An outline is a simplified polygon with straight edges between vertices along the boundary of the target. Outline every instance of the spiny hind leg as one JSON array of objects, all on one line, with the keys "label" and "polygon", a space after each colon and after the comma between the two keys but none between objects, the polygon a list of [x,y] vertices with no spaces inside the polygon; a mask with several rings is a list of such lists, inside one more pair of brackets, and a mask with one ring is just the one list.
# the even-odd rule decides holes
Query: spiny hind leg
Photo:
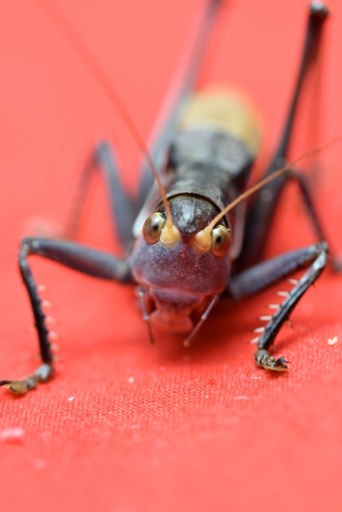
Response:
[{"label": "spiny hind leg", "polygon": [[[310,6],[308,21],[302,56],[289,108],[274,156],[265,170],[264,177],[270,175],[277,169],[284,166],[288,160],[288,150],[291,140],[298,104],[304,91],[303,85],[309,74],[308,72],[317,61],[323,33],[323,28],[329,12],[323,2],[312,2]],[[288,181],[288,177],[283,175],[262,189],[257,195],[248,212],[242,252],[239,259],[239,269],[243,270],[260,261],[262,253],[268,238],[270,227],[274,214],[279,203],[279,198],[284,188],[284,184]],[[326,240],[319,225],[318,219],[313,207],[313,203],[309,195],[308,189],[303,179],[293,173],[292,178],[297,179],[302,196],[320,241]]]}]

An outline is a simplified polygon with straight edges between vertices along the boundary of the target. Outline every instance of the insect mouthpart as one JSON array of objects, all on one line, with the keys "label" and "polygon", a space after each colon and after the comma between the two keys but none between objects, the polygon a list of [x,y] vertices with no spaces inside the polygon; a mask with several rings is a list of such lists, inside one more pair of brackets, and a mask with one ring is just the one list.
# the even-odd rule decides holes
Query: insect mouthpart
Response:
[{"label": "insect mouthpart", "polygon": [[188,333],[192,331],[195,323],[192,314],[196,315],[196,313],[204,308],[206,303],[206,297],[190,294],[178,289],[155,289],[151,288],[150,293],[151,302],[155,309],[151,312],[150,317],[152,325],[159,328],[166,329],[174,333]]}]

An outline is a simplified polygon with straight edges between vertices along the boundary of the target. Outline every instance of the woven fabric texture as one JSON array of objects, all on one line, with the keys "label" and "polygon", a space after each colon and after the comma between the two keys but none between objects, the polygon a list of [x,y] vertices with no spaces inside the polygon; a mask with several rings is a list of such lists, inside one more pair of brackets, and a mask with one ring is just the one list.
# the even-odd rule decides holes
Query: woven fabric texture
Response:
[{"label": "woven fabric texture", "polygon": [[[57,320],[52,328],[59,334],[55,379],[19,399],[0,388],[0,508],[7,511],[102,510],[106,512],[241,511],[337,511],[342,509],[341,465],[342,455],[342,359],[341,278],[328,269],[303,299],[277,339],[275,353],[285,355],[291,363],[288,373],[274,376],[255,368],[250,342],[269,304],[279,300],[275,292],[291,288],[287,281],[239,304],[221,301],[191,348],[183,349],[179,338],[158,332],[156,346],[150,346],[133,288],[88,278],[35,257],[31,260],[37,281],[47,286],[42,296],[52,303],[49,314]],[[114,143],[126,188],[135,191],[141,154],[119,114],[38,2],[11,1],[3,5],[0,35],[3,74],[0,82],[2,122],[0,210],[1,235],[0,352],[0,378],[20,378],[37,366],[37,344],[30,309],[16,267],[18,242],[24,234],[56,230],[65,223],[79,174],[96,141],[105,136]],[[196,17],[203,5],[202,0],[177,1],[89,2],[57,0],[89,45],[122,97],[147,141],[183,54],[192,37]],[[243,0],[224,4],[209,48],[198,85],[231,84],[253,98],[264,128],[264,143],[257,171],[261,171],[279,136],[300,54],[306,21],[306,0],[280,2]],[[310,76],[291,151],[293,157],[339,134],[342,116],[340,62],[342,7],[337,0],[330,1],[332,15],[325,30],[320,81]],[[341,143],[323,151],[313,172],[310,162],[302,162],[313,188],[319,214],[333,249],[341,253]],[[270,234],[265,258],[311,243],[315,239],[294,185],[284,194]],[[77,238],[93,246],[117,251],[103,186],[98,179]]]}]

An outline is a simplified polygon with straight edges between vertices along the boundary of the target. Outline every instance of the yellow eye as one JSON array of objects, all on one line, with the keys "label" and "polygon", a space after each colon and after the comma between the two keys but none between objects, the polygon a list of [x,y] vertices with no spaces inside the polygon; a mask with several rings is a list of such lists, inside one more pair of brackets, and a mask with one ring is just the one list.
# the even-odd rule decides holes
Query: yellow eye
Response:
[{"label": "yellow eye", "polygon": [[162,229],[165,224],[165,219],[163,215],[159,212],[155,212],[148,217],[145,222],[143,228],[143,234],[144,238],[147,243],[152,244],[156,243],[159,239],[161,234]]},{"label": "yellow eye", "polygon": [[218,225],[212,230],[211,235],[211,250],[213,254],[219,257],[224,256],[227,252],[229,248],[231,240],[231,235],[227,228],[222,225]]}]

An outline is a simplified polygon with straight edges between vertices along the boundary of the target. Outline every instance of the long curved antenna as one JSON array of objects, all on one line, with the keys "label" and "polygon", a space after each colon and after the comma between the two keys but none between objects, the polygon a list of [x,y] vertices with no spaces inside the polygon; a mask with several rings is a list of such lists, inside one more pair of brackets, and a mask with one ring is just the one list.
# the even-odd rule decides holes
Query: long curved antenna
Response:
[{"label": "long curved antenna", "polygon": [[[200,9],[196,9],[196,13],[193,17],[191,34],[187,37],[188,41],[180,56],[178,64],[174,71],[159,113],[153,128],[149,146],[153,161],[157,169],[161,169],[165,163],[168,150],[173,139],[179,122],[181,112],[194,89],[200,73],[200,71],[208,45],[216,20],[221,8],[224,4],[224,0],[206,0],[206,4]],[[144,166],[141,173],[140,192],[141,203],[144,202],[151,185],[147,170]]]},{"label": "long curved antenna", "polygon": [[251,187],[241,194],[234,200],[230,203],[210,222],[206,228],[197,233],[196,237],[199,241],[199,245],[205,247],[207,238],[210,237],[211,231],[215,226],[229,211],[263,187],[296,166],[299,162],[306,158],[312,157],[328,147],[342,140],[342,134],[333,139],[317,147],[302,154],[301,156],[285,165],[284,167],[277,170]]},{"label": "long curved antenna", "polygon": [[154,165],[146,144],[137,128],[133,119],[117,91],[105,72],[98,62],[91,50],[80,36],[76,29],[69,21],[60,8],[51,0],[44,2],[40,0],[36,0],[67,39],[72,47],[76,52],[83,63],[90,71],[103,91],[114,105],[130,131],[138,146],[144,155],[156,182],[165,208],[166,218],[166,227],[171,230],[176,229],[173,225],[170,206],[163,186]]}]

